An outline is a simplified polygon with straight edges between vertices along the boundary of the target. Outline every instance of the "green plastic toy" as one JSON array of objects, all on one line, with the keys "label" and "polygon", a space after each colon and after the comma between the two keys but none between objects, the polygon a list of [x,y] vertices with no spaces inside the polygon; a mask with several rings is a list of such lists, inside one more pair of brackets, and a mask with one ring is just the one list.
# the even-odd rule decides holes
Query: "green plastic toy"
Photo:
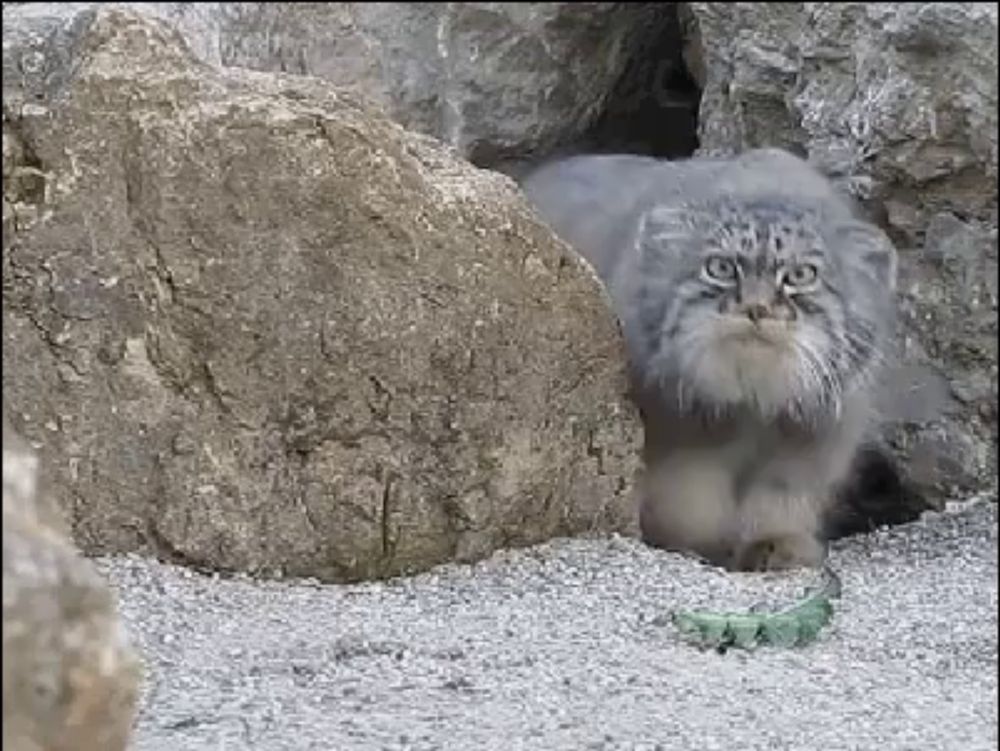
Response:
[{"label": "green plastic toy", "polygon": [[814,641],[820,631],[832,619],[833,607],[831,600],[839,598],[841,591],[841,580],[831,568],[824,567],[824,581],[814,593],[809,593],[799,602],[787,609],[771,613],[716,613],[708,611],[675,611],[671,616],[672,622],[686,640],[702,648],[712,648],[724,653],[730,647],[750,650],[763,645],[786,647],[804,646]]}]

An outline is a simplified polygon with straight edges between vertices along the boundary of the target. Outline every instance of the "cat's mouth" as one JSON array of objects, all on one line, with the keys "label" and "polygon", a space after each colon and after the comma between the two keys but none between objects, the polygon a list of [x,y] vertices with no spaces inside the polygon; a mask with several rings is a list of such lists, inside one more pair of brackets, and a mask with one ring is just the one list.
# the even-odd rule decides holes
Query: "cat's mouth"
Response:
[{"label": "cat's mouth", "polygon": [[768,320],[753,322],[745,318],[735,316],[719,322],[719,334],[723,340],[748,345],[763,345],[775,347],[784,347],[788,345],[791,333],[790,328],[787,322],[778,320]]}]

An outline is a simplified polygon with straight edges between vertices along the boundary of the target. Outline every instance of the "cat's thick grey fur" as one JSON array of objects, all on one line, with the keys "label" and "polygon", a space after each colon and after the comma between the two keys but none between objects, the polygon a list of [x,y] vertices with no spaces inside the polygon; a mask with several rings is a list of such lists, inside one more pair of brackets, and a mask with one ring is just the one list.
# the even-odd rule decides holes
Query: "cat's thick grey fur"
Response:
[{"label": "cat's thick grey fur", "polygon": [[593,265],[608,289],[627,341],[635,396],[645,416],[647,472],[640,516],[644,538],[661,547],[692,551],[729,568],[774,568],[820,564],[826,555],[820,525],[871,423],[872,387],[892,325],[897,254],[888,238],[876,226],[859,219],[851,204],[806,162],[784,151],[762,148],[732,159],[667,162],[647,157],[619,155],[573,157],[543,166],[524,181],[524,192],[550,226]]}]

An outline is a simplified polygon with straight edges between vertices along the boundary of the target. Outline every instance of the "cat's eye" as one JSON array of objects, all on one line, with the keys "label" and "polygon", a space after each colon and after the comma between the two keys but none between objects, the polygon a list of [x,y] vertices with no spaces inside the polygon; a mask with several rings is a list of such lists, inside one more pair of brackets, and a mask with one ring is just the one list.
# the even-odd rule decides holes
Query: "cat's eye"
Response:
[{"label": "cat's eye", "polygon": [[784,270],[782,274],[782,282],[784,286],[795,288],[801,288],[806,287],[812,284],[816,281],[818,275],[818,271],[816,266],[812,264],[799,264]]},{"label": "cat's eye", "polygon": [[735,262],[731,259],[720,256],[711,256],[705,260],[704,271],[709,280],[724,284],[730,284],[736,281],[738,272]]}]

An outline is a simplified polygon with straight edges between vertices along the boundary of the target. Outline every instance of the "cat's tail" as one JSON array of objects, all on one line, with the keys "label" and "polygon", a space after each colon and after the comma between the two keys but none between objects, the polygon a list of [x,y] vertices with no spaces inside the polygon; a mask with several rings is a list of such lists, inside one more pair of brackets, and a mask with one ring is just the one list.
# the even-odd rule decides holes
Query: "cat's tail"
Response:
[{"label": "cat's tail", "polygon": [[833,540],[855,534],[870,532],[878,527],[902,524],[916,520],[923,512],[933,507],[904,475],[898,463],[886,447],[873,443],[862,445],[857,454],[848,479],[839,489],[836,500],[824,518],[823,531],[825,539]]}]

